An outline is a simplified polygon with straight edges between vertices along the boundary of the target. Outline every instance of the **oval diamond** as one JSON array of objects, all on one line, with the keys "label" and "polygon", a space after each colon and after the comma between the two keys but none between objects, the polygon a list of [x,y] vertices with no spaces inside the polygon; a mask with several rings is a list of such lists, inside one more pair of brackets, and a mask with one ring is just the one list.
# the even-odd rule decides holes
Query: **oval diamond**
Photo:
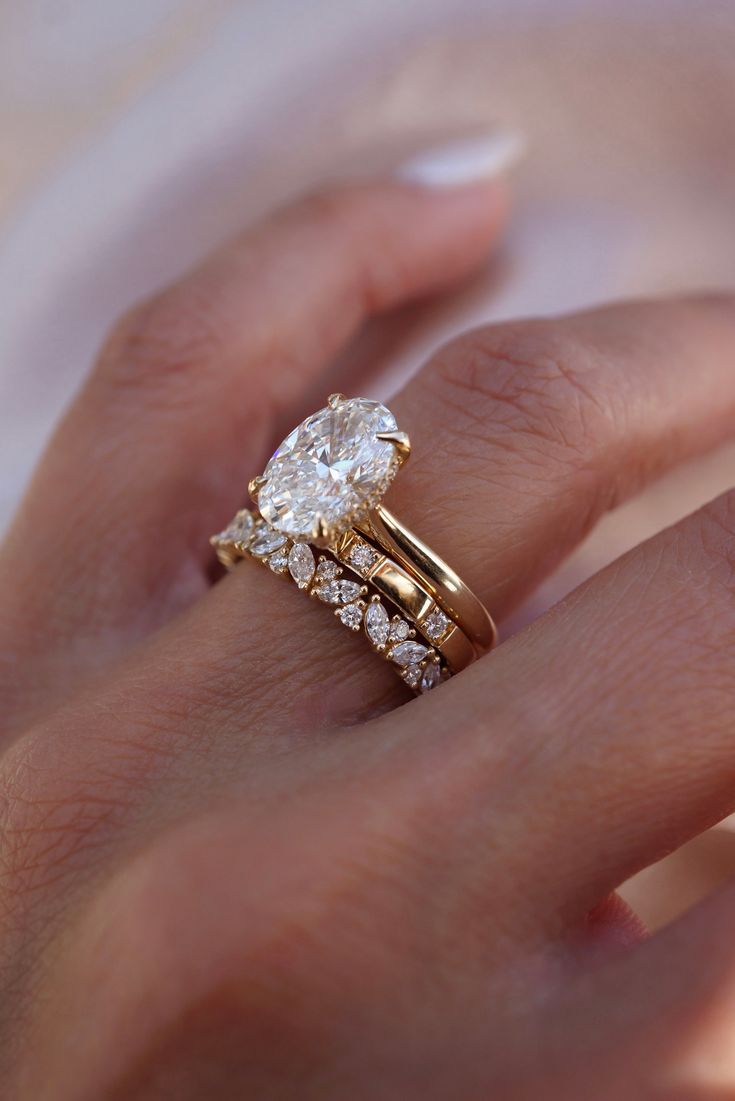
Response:
[{"label": "oval diamond", "polygon": [[397,424],[394,415],[381,403],[361,398],[340,401],[319,411],[296,427],[279,447],[265,468],[258,499],[261,515],[274,528],[293,538],[314,538],[322,522],[333,535],[343,531],[368,511],[384,493],[396,473],[398,465],[396,449],[390,441],[378,439],[377,434],[396,430]]}]

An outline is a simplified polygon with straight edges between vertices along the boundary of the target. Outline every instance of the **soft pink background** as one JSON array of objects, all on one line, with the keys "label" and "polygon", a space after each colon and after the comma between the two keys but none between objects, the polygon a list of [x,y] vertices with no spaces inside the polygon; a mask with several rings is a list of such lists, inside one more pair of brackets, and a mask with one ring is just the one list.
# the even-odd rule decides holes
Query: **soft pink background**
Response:
[{"label": "soft pink background", "polygon": [[[0,495],[0,528],[6,522],[50,427],[86,370],[109,322],[134,299],[169,279],[216,242],[274,203],[322,179],[388,168],[404,155],[437,139],[504,123],[527,133],[530,153],[517,174],[518,207],[502,260],[447,307],[417,318],[409,337],[398,341],[389,358],[388,385],[448,333],[469,323],[510,315],[558,311],[609,298],[735,282],[735,5],[709,0],[355,0],[107,0],[0,0]],[[626,547],[735,482],[735,447],[682,472],[609,519],[525,615],[529,615]],[[721,828],[637,880],[627,891],[651,921],[660,921],[733,868],[735,840]]]}]

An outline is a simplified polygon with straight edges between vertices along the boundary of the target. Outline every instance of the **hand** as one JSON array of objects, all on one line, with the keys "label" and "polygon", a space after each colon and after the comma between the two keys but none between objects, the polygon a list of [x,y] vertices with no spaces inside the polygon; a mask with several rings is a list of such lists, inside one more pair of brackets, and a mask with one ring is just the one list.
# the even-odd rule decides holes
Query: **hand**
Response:
[{"label": "hand", "polygon": [[[735,807],[733,720],[735,506],[730,495],[630,553],[489,657],[429,695],[409,703],[389,666],[283,580],[246,562],[212,588],[209,537],[235,510],[273,442],[335,388],[325,367],[367,317],[448,286],[477,268],[502,226],[506,195],[498,183],[439,190],[393,183],[356,187],[310,198],[257,227],[119,324],[49,448],[0,555],[3,672],[1,1017],[4,1095],[17,1101],[175,1098],[422,1099],[722,1098],[733,1081],[735,888],[726,890],[650,940],[613,890],[626,878]],[[390,492],[396,511],[464,576],[501,621],[611,507],[676,462],[718,445],[735,423],[735,301],[712,298],[620,305],[562,319],[498,325],[467,334],[439,351],[391,405],[414,442],[414,456]]]}]

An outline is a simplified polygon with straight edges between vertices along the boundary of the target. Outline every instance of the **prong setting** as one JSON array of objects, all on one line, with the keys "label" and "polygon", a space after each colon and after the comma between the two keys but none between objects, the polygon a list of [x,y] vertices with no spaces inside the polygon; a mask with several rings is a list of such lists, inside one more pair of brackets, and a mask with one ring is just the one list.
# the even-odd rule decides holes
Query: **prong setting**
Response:
[{"label": "prong setting", "polygon": [[255,504],[258,504],[258,497],[260,490],[265,483],[265,479],[263,475],[259,475],[250,480],[248,487],[248,492],[251,499]]},{"label": "prong setting", "polygon": [[397,429],[393,431],[376,433],[376,438],[385,441],[390,442],[394,445],[400,466],[406,463],[411,453],[411,445],[409,435],[405,432]]},{"label": "prong setting", "polygon": [[310,541],[317,546],[324,548],[328,547],[332,539],[332,532],[324,517],[318,516],[314,524],[311,534]]}]

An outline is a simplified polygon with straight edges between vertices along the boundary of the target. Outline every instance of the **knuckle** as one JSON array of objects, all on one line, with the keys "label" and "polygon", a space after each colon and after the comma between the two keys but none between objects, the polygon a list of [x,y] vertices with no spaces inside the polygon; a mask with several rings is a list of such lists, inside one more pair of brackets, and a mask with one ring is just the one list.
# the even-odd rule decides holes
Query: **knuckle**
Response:
[{"label": "knuckle", "polygon": [[[336,1010],[358,997],[370,969],[375,974],[381,949],[376,948],[369,964],[362,957],[373,951],[367,933],[370,923],[352,908],[350,897],[355,891],[365,903],[362,875],[354,870],[357,886],[347,870],[327,872],[303,844],[303,859],[279,868],[272,843],[251,819],[245,831],[241,812],[219,811],[211,816],[173,827],[108,882],[100,905],[116,917],[110,940],[138,944],[135,981],[145,1002],[151,982],[159,992],[186,990],[186,1004],[178,996],[170,1000],[174,1031],[189,1021],[196,1006],[204,1007],[204,1016],[228,1017],[242,1039],[252,1038],[250,1030],[266,1017],[279,1043],[292,1032],[311,1031],[313,1019],[310,1007],[319,1002]],[[247,877],[228,875],[228,867],[268,868],[263,890],[253,894]],[[351,952],[350,938],[358,938],[361,952]],[[183,894],[193,902],[182,911],[180,901]],[[176,944],[171,944],[170,929],[177,927]],[[196,905],[196,899],[207,899],[206,905]]]},{"label": "knuckle", "polygon": [[150,396],[150,401],[192,400],[208,367],[222,356],[224,350],[221,336],[222,328],[218,321],[216,300],[207,293],[195,278],[167,290],[129,311],[114,326],[100,354],[98,372],[107,384],[122,392],[131,390],[138,400],[141,394]]},{"label": "knuckle", "polygon": [[465,334],[437,354],[432,374],[442,400],[461,414],[462,433],[469,428],[469,435],[492,435],[494,442],[502,435],[512,449],[522,442],[526,454],[542,446],[545,461],[552,457],[555,451],[567,461],[575,455],[584,461],[610,438],[617,413],[614,400],[595,352],[567,326],[544,320],[518,325],[513,323],[487,327]]},{"label": "knuckle", "polygon": [[91,853],[98,847],[102,830],[114,830],[125,807],[125,801],[118,787],[109,785],[105,788],[94,787],[80,778],[67,775],[46,761],[43,738],[36,742],[32,731],[6,753],[0,775],[0,912],[3,921],[16,924],[19,917],[28,913],[30,907],[43,906],[52,885],[56,891],[66,879],[91,863]]}]

